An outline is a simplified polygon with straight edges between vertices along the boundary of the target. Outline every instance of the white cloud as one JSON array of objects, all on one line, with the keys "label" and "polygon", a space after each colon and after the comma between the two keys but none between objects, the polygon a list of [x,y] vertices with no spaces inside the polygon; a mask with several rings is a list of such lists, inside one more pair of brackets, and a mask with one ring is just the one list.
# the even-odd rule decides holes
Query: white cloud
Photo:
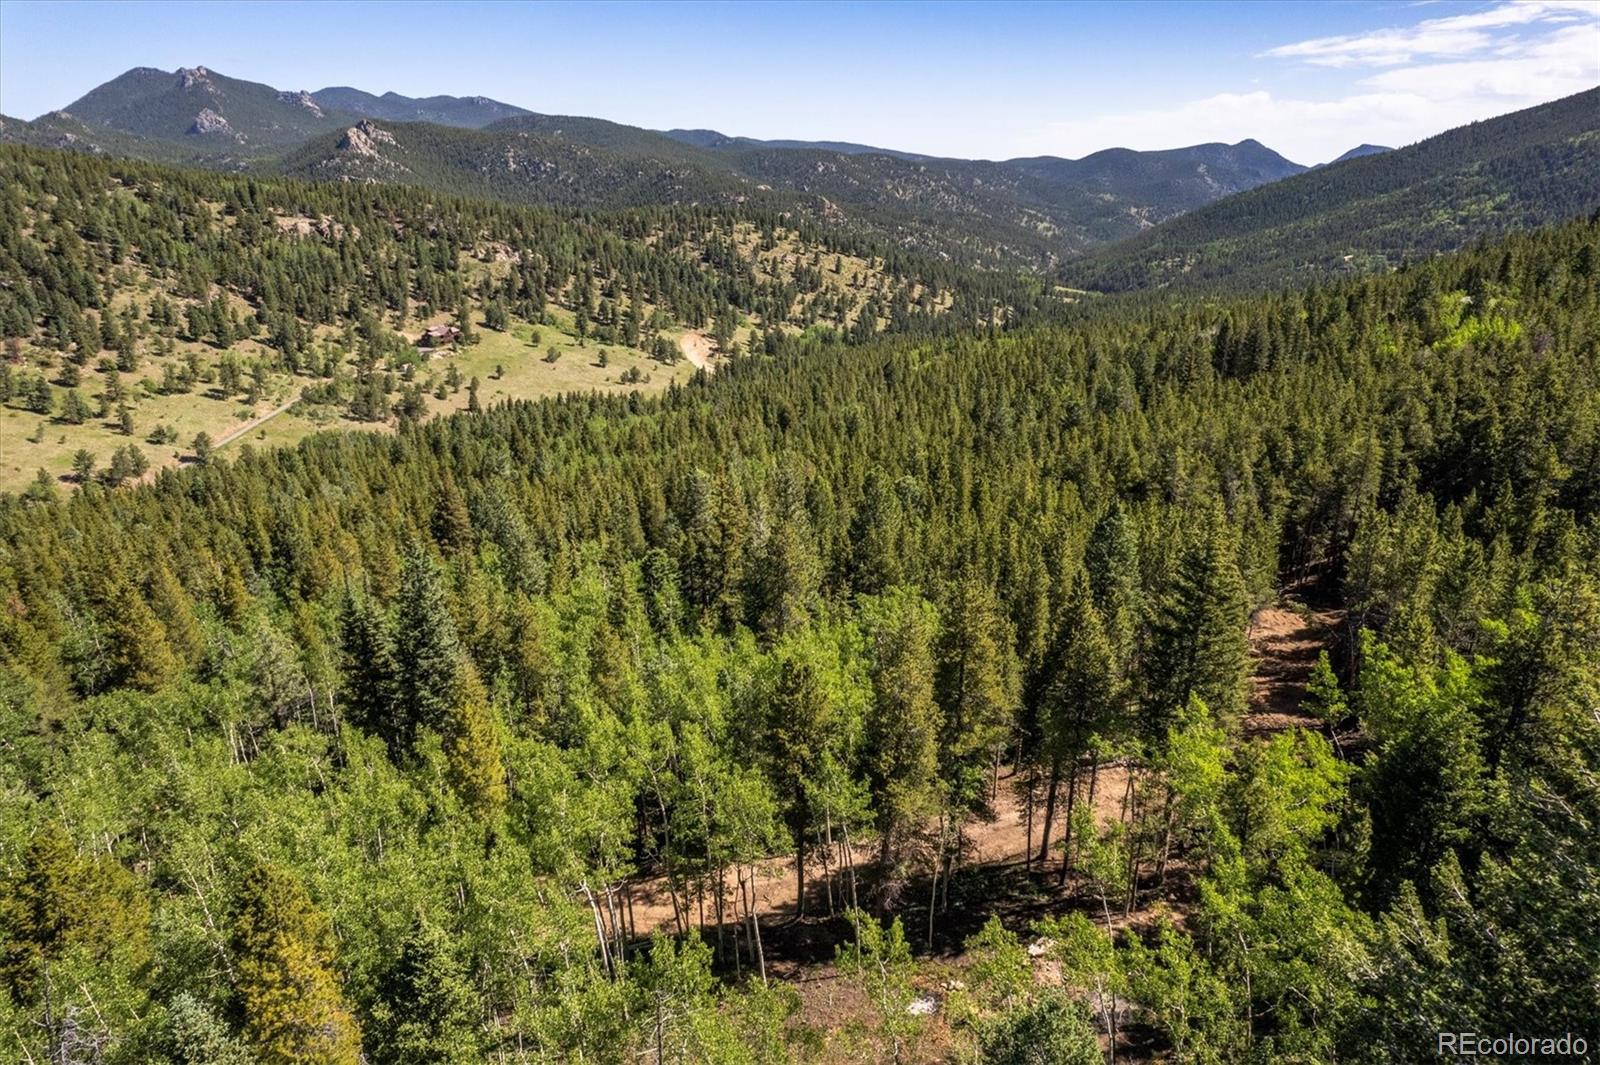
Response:
[{"label": "white cloud", "polygon": [[1529,0],[1525,2],[1505,3],[1478,12],[1426,20],[1409,27],[1384,28],[1360,34],[1316,38],[1280,46],[1261,53],[1261,57],[1299,59],[1318,65],[1331,67],[1368,66],[1392,66],[1413,62],[1421,58],[1461,57],[1491,49],[1501,39],[1491,31],[1542,24],[1551,25],[1600,18],[1600,4],[1592,0]]},{"label": "white cloud", "polygon": [[1499,4],[1481,12],[1424,21],[1412,27],[1306,41],[1269,50],[1263,57],[1292,58],[1322,66],[1367,66],[1368,72],[1350,83],[1344,96],[1320,100],[1289,98],[1267,90],[1220,94],[1171,107],[1063,120],[1029,132],[1027,150],[1075,156],[1112,144],[1145,149],[1254,138],[1301,163],[1323,162],[1362,142],[1401,146],[1458,126],[1581,92],[1600,83],[1600,2]]},{"label": "white cloud", "polygon": [[1532,101],[1560,97],[1592,87],[1600,78],[1600,25],[1569,25],[1534,41],[1508,42],[1496,50],[1493,57],[1414,65],[1377,72],[1363,79],[1361,85],[1377,90],[1410,92],[1436,99],[1456,99],[1468,95]]}]

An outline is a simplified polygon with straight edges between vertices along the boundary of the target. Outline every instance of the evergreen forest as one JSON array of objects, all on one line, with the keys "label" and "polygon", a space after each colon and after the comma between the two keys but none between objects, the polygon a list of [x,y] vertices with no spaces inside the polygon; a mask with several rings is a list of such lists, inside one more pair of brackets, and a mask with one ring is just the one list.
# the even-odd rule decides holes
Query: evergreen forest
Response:
[{"label": "evergreen forest", "polygon": [[[0,324],[7,417],[59,412],[121,360],[161,359],[174,338],[224,351],[250,337],[255,365],[375,406],[409,389],[397,331],[439,318],[479,331],[552,314],[637,341],[671,326],[750,329],[734,357],[663,388],[516,400],[228,452],[109,477],[41,478],[0,498],[0,1058],[33,1064],[390,1065],[558,1062],[1377,1063],[1441,1061],[1438,1032],[1600,1035],[1600,216],[1509,232],[1384,272],[1249,292],[1076,297],[1036,277],[972,271],[759,212],[679,207],[579,214],[453,198],[408,187],[269,180],[10,146],[0,151]],[[738,225],[762,238],[874,264],[871,295],[753,275],[729,244]],[[1290,655],[1270,625],[1312,635]]]}]

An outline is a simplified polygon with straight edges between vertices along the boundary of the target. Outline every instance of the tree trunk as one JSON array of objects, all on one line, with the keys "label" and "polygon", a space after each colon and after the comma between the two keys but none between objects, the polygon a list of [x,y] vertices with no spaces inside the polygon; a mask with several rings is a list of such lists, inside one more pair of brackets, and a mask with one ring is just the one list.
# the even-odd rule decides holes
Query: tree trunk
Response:
[{"label": "tree trunk", "polygon": [[1135,771],[1133,762],[1130,757],[1125,763],[1125,770],[1126,776],[1124,793],[1121,801],[1120,820],[1125,827],[1128,823],[1129,810],[1133,792]]},{"label": "tree trunk", "polygon": [[767,986],[767,975],[765,967],[764,952],[760,932],[759,918],[756,909],[756,890],[754,869],[752,866],[750,880],[750,904],[748,908],[752,938],[755,950],[755,954],[763,986]]},{"label": "tree trunk", "polygon": [[835,905],[833,889],[833,882],[834,872],[830,869],[829,858],[832,851],[831,812],[825,817],[825,827],[820,850],[822,861],[823,873],[829,916],[835,915]]},{"label": "tree trunk", "polygon": [[1132,794],[1131,812],[1132,828],[1128,833],[1129,847],[1128,886],[1124,912],[1125,917],[1131,914],[1137,899],[1139,888],[1139,874],[1142,863],[1142,848],[1140,834],[1137,830],[1140,816],[1140,803],[1139,794],[1132,786],[1132,776],[1130,772],[1130,790]]},{"label": "tree trunk", "polygon": [[926,946],[931,952],[933,939],[935,907],[938,891],[940,867],[943,861],[945,836],[945,814],[941,811],[939,823],[939,831],[936,857],[933,867],[932,882],[930,886],[930,899],[929,903]]},{"label": "tree trunk", "polygon": [[1063,855],[1058,876],[1058,885],[1065,885],[1071,868],[1073,818],[1075,807],[1077,758],[1075,754],[1068,770],[1067,782],[1068,788],[1063,839]]},{"label": "tree trunk", "polygon": [[795,921],[802,920],[805,914],[805,850],[803,829],[796,832],[796,842],[795,846],[796,860],[796,898]]},{"label": "tree trunk", "polygon": [[670,864],[665,863],[670,899],[672,904],[675,929],[679,936],[684,935],[687,930],[685,917],[680,907],[680,902],[676,877],[671,870]]},{"label": "tree trunk", "polygon": [[941,891],[941,901],[940,906],[941,910],[948,910],[948,890],[954,873],[960,866],[959,857],[962,839],[963,838],[958,826],[955,826],[957,835],[955,852],[946,860]]},{"label": "tree trunk", "polygon": [[851,909],[859,909],[856,872],[853,859],[853,850],[848,833],[848,823],[841,825],[843,843],[846,856],[849,875],[851,896]]},{"label": "tree trunk", "polygon": [[[1115,1046],[1117,1035],[1115,1010],[1116,1006],[1114,993],[1110,1011],[1105,1008],[1103,981],[1097,981],[1097,997],[1100,1003],[1102,1014],[1105,1018],[1108,1032],[1109,1062],[1115,1062]],[[1112,921],[1107,897],[1102,886],[1099,892],[1107,935],[1112,936]]]},{"label": "tree trunk", "polygon": [[1169,859],[1174,826],[1174,792],[1168,787],[1162,813],[1163,837],[1155,873],[1158,887],[1164,886],[1166,871]]},{"label": "tree trunk", "polygon": [[591,908],[597,939],[604,964],[608,974],[614,978],[615,974],[601,915],[596,899],[586,880],[581,883],[581,888]]},{"label": "tree trunk", "polygon": [[1045,809],[1043,817],[1040,845],[1037,859],[1042,866],[1048,863],[1048,852],[1053,823],[1061,766],[1059,756],[1053,756],[1050,769],[1047,786]]},{"label": "tree trunk", "polygon": [[717,958],[720,964],[725,964],[726,958],[726,947],[725,914],[724,899],[726,887],[725,881],[726,873],[725,867],[719,866],[717,870],[717,891],[714,904],[714,912],[717,924]]},{"label": "tree trunk", "polygon": [[1036,774],[1036,768],[1030,764],[1029,768],[1024,800],[1025,804],[1025,871],[1031,872],[1031,868],[1034,858],[1033,852],[1034,802],[1037,783]]},{"label": "tree trunk", "polygon": [[626,919],[629,939],[637,939],[637,933],[631,886],[629,883],[624,892],[624,900],[626,908]]},{"label": "tree trunk", "polygon": [[1095,800],[1098,780],[1099,758],[1099,750],[1097,746],[1091,749],[1091,771],[1089,788],[1086,800],[1088,808],[1089,827],[1091,832],[1098,834],[1098,827],[1095,815],[1096,811]]},{"label": "tree trunk", "polygon": [[747,917],[748,911],[746,903],[743,868],[736,861],[735,868],[737,884],[737,893],[735,901],[735,914],[736,924],[734,930],[736,973],[742,974],[743,955],[739,948],[738,939],[741,933],[745,934],[747,941],[745,949],[749,956],[750,963],[754,965],[754,947],[748,940]]},{"label": "tree trunk", "polygon": [[608,885],[605,890],[606,906],[606,913],[610,923],[612,935],[615,941],[614,955],[621,965],[626,965],[626,950],[622,916],[616,900],[617,887]]}]

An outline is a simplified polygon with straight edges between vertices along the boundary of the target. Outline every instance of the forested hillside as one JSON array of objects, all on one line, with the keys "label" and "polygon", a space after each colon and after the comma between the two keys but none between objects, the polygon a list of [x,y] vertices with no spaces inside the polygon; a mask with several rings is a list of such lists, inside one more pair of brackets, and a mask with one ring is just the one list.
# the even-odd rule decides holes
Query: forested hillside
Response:
[{"label": "forested hillside", "polygon": [[1077,161],[1046,157],[998,162],[927,158],[796,144],[731,141],[712,146],[593,118],[526,114],[475,131],[434,126],[365,123],[357,129],[313,138],[285,156],[280,169],[292,175],[324,179],[400,182],[520,203],[617,207],[651,203],[750,203],[785,209],[815,222],[933,255],[992,266],[1050,269],[1065,256],[1130,234],[1232,193],[1303,170],[1255,142],[1201,145],[1164,152],[1107,151]]},{"label": "forested hillside", "polygon": [[83,122],[138,137],[204,146],[198,149],[243,159],[299,142],[312,135],[345,124],[355,116],[335,111],[326,112],[304,92],[280,91],[268,85],[227,77],[201,66],[170,71],[138,67],[94,89],[66,107],[68,113]]},{"label": "forested hillside", "polygon": [[323,88],[308,95],[323,108],[385,120],[431,122],[445,125],[477,128],[506,118],[528,113],[524,109],[481,96],[463,97],[440,95],[414,99],[391,91],[376,95],[346,86]]},{"label": "forested hillside", "polygon": [[[1590,1033],[1600,1008],[1600,373],[1600,224],[1576,221],[1377,276],[1268,297],[1162,306],[1102,301],[1066,324],[948,336],[800,337],[655,397],[592,395],[496,406],[383,435],[338,432],[158,476],[135,490],[40,491],[0,507],[0,1028],[33,1062],[930,1061],[1407,1061],[1434,1060],[1437,1031]],[[251,202],[317,219],[337,208],[372,242],[420,203],[407,189],[235,184],[171,174],[82,214],[121,169],[11,154],[6,227],[60,249],[20,273],[89,298],[124,229],[159,211],[182,223],[153,261],[182,279],[196,249],[218,248],[198,283],[256,278]],[[495,208],[440,201],[440,233],[387,236],[359,260],[312,241],[293,267],[339,277],[373,307],[408,300],[432,261],[491,231],[570,273],[598,232]],[[1246,731],[1250,613],[1292,583],[1326,597],[1348,622],[1313,674],[1300,728]],[[1003,802],[1027,809],[1029,869],[1000,882],[974,856]],[[783,855],[798,857],[797,906],[778,919],[751,885]],[[692,272],[660,298],[718,313]],[[193,199],[241,220],[196,226]]]},{"label": "forested hillside", "polygon": [[171,72],[136,67],[33,123],[0,117],[0,141],[248,172],[358,182],[380,181],[418,185],[451,195],[485,196],[523,205],[593,208],[758,206],[877,243],[940,258],[1012,269],[1052,270],[1063,258],[1229,195],[1305,169],[1256,142],[1205,144],[1148,153],[1115,148],[1077,160],[1043,157],[1002,161],[939,159],[845,143],[753,140],[700,131],[663,133],[595,118],[538,114],[482,97],[376,95],[345,87],[306,92],[282,91],[198,67]]},{"label": "forested hillside", "polygon": [[[860,339],[882,331],[918,333],[986,327],[1039,313],[1061,300],[1036,281],[973,271],[834,233],[776,213],[663,207],[579,216],[443,197],[417,189],[257,180],[52,152],[0,148],[0,334],[0,490],[137,477],[151,464],[204,460],[210,447],[247,432],[280,444],[319,427],[389,427],[496,400],[594,389],[619,393],[663,388],[707,363],[778,348],[807,331]],[[460,328],[459,342],[423,350],[415,342],[430,325]]]},{"label": "forested hillside", "polygon": [[1222,200],[1069,264],[1064,273],[1070,283],[1108,291],[1168,286],[1277,285],[1289,278],[1311,279],[1390,268],[1410,258],[1454,249],[1491,234],[1600,211],[1600,87],[1571,97],[1448,131],[1400,150],[1348,155],[1328,166]]}]

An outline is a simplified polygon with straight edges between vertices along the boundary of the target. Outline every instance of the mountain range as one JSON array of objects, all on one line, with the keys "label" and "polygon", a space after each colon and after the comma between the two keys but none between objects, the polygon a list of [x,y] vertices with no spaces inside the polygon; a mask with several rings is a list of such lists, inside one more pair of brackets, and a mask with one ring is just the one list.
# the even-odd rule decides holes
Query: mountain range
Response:
[{"label": "mountain range", "polygon": [[203,66],[172,71],[135,68],[32,123],[0,117],[0,141],[308,179],[401,183],[522,204],[597,210],[671,206],[774,212],[956,262],[1058,273],[1078,286],[1124,288],[1266,276],[1281,268],[1342,270],[1395,261],[1408,253],[1452,247],[1508,224],[1544,221],[1599,207],[1593,181],[1600,113],[1594,91],[1440,135],[1399,150],[1366,143],[1310,169],[1251,139],[1155,151],[1112,148],[1076,160],[1047,156],[992,161],[943,158],[843,141],[763,140],[702,129],[651,130],[590,117],[540,114],[484,97],[377,95],[347,86],[293,92],[222,75]]},{"label": "mountain range", "polygon": [[1591,214],[1600,206],[1600,87],[1560,100],[1454,129],[1401,149],[1371,151],[1212,203],[1121,243],[1098,249],[1065,268],[1070,282],[1100,290],[1245,281],[1270,283],[1298,275],[1366,270],[1457,247],[1493,233]]},{"label": "mountain range", "polygon": [[172,72],[137,67],[34,122],[3,119],[0,140],[239,170],[350,180],[401,180],[526,203],[613,208],[650,203],[764,205],[855,229],[949,258],[1049,267],[1092,246],[1129,236],[1216,199],[1305,170],[1253,140],[1144,153],[1117,148],[1078,160],[1044,157],[999,161],[943,159],[846,142],[764,141],[701,130],[653,131],[592,118],[542,115],[483,97],[412,98],[339,87],[304,93],[236,79],[201,66]]}]

